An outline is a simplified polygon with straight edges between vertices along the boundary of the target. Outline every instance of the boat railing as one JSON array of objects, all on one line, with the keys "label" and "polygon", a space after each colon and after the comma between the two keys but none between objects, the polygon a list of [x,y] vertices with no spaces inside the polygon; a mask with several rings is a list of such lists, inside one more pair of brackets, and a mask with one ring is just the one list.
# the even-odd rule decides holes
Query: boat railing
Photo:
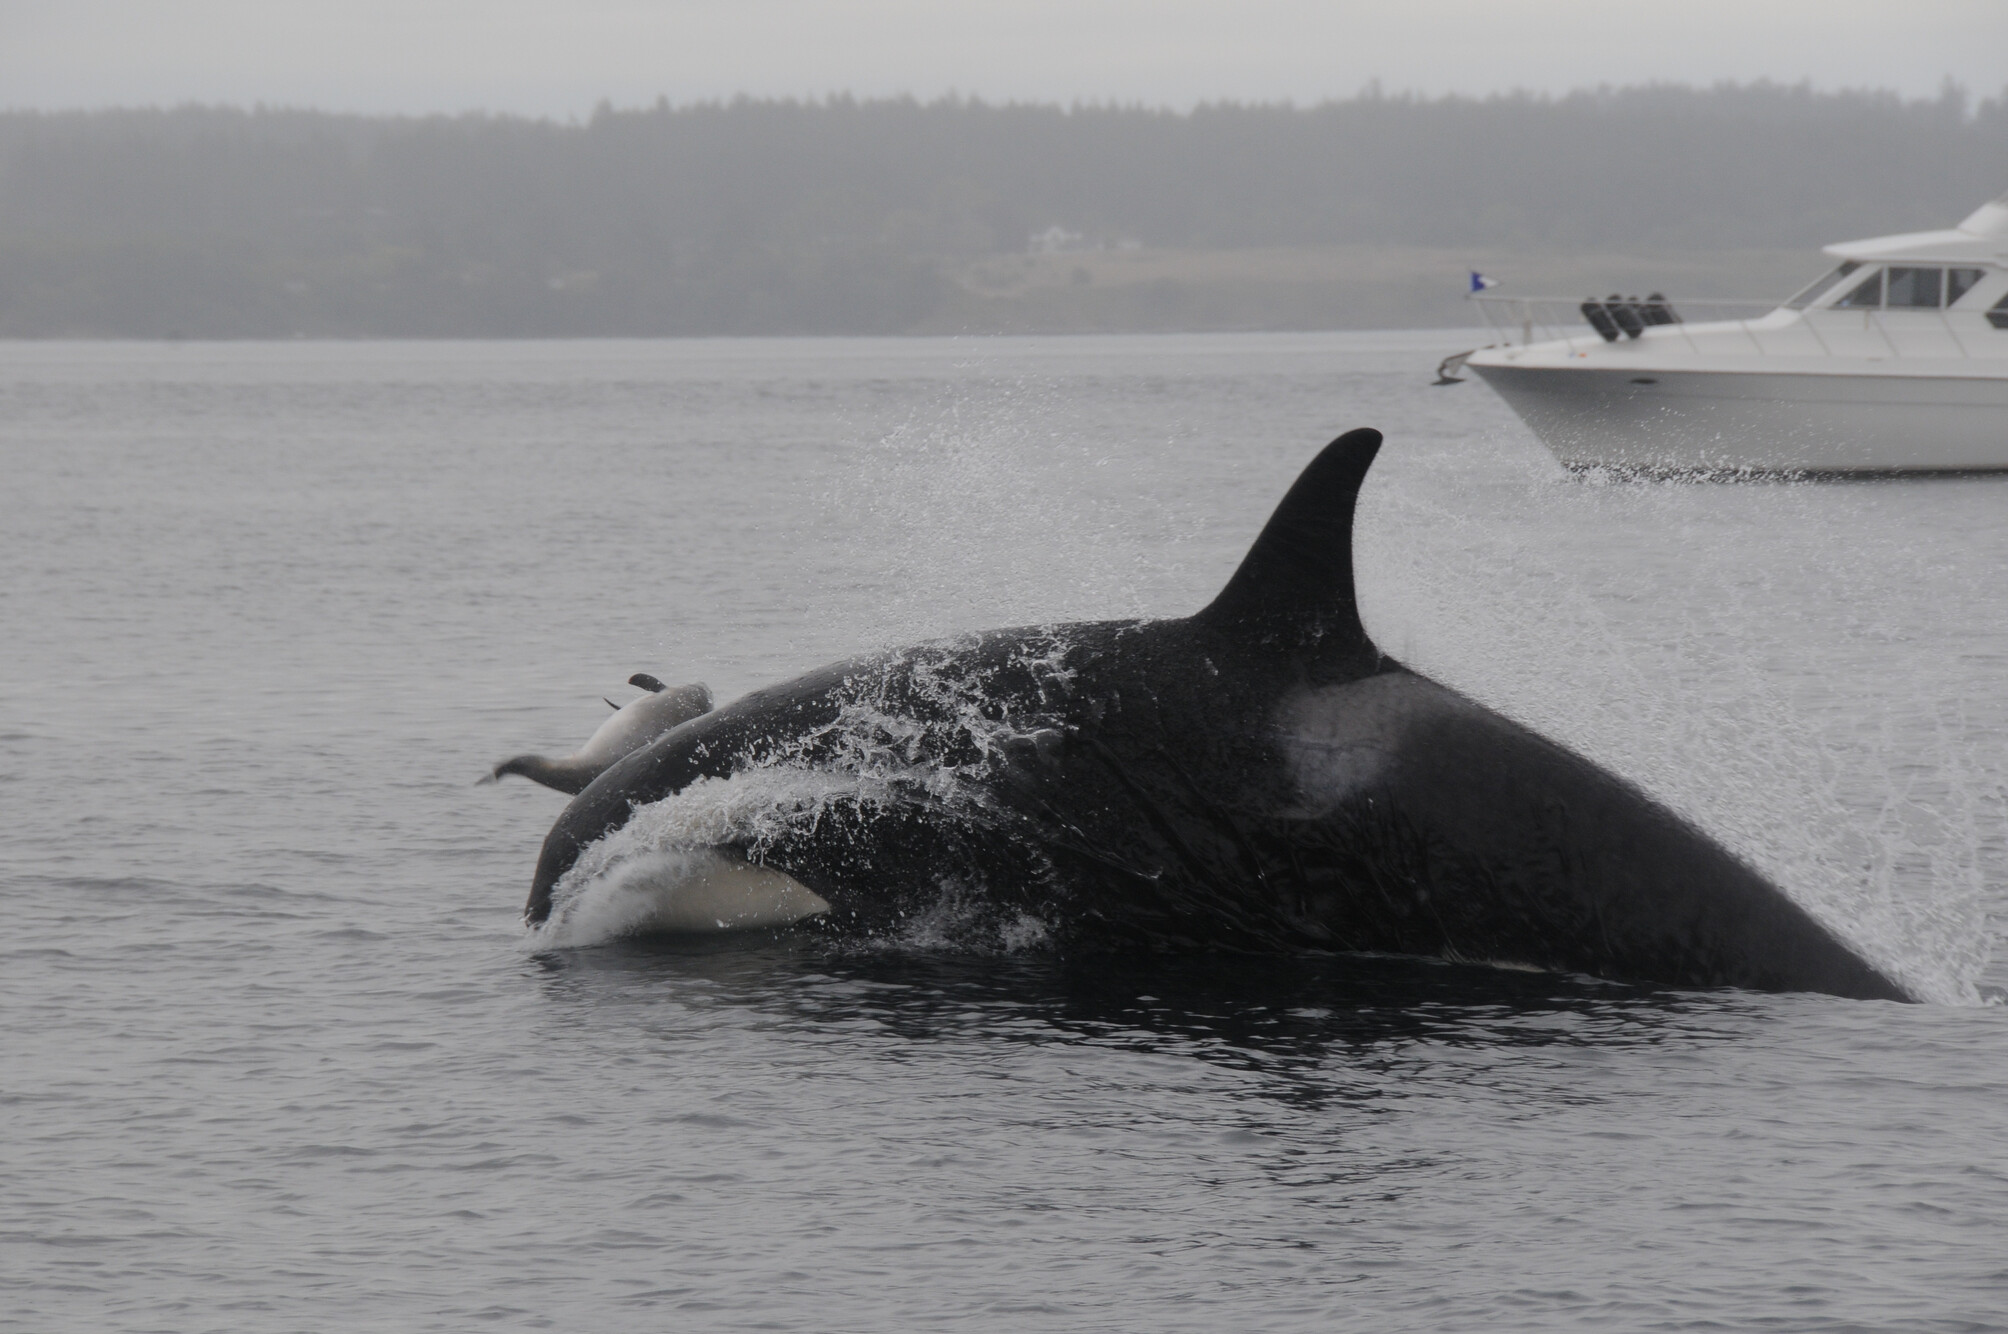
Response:
[{"label": "boat railing", "polygon": [[[1908,318],[1893,326],[1880,309],[1799,312],[1804,317],[1780,323],[1767,318],[1782,309],[1779,301],[1726,298],[1667,298],[1656,293],[1648,298],[1589,299],[1552,296],[1521,296],[1485,292],[1470,296],[1504,346],[1559,341],[1579,351],[1637,338],[1648,328],[1670,329],[1696,353],[1702,352],[1688,327],[1705,323],[1714,334],[1733,327],[1755,355],[1835,355],[1830,335],[1869,333],[1890,356],[1973,356],[1967,342],[1944,311],[1903,311],[1904,316],[1935,314],[1937,320],[1920,323]],[[1839,350],[1857,353],[1859,344]]]}]

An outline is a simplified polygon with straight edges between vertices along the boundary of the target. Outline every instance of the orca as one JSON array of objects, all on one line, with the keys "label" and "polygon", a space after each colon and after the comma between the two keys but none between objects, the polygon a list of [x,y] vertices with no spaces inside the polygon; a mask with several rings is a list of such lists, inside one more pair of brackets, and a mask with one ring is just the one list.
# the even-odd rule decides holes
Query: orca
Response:
[{"label": "orca", "polygon": [[1217,598],[1187,618],[1064,624],[967,635],[830,665],[692,720],[613,764],[575,797],[545,838],[524,917],[538,927],[603,871],[637,813],[701,785],[794,774],[819,793],[717,850],[787,877],[807,891],[786,901],[820,905],[798,928],[848,936],[894,932],[950,893],[998,917],[1034,922],[1057,949],[1335,951],[1424,956],[1582,974],[1623,982],[1914,999],[1763,876],[1632,783],[1394,660],[1374,644],[1358,618],[1351,534],[1358,493],[1382,441],[1378,431],[1354,430],[1328,445],[1299,476]]},{"label": "orca", "polygon": [[712,695],[702,682],[670,688],[649,674],[637,672],[628,683],[649,692],[623,707],[610,704],[615,710],[574,754],[556,760],[535,754],[521,754],[498,763],[479,783],[493,783],[513,773],[568,794],[576,795],[608,767],[626,755],[649,744],[674,727],[712,709]]}]

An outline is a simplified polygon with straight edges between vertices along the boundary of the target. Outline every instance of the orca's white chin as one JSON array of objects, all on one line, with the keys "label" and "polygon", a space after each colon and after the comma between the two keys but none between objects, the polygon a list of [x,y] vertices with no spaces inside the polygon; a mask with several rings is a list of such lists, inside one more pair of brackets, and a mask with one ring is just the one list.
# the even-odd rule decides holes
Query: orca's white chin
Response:
[{"label": "orca's white chin", "polygon": [[829,902],[780,870],[750,863],[736,852],[723,848],[654,854],[639,859],[617,872],[619,897],[624,900],[624,934],[710,934],[725,931],[779,928],[830,910]]}]

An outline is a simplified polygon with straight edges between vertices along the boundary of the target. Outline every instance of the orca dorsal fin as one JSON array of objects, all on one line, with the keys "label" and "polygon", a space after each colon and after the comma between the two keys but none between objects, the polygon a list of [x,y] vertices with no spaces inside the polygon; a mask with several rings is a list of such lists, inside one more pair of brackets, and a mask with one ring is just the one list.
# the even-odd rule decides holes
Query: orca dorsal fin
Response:
[{"label": "orca dorsal fin", "polygon": [[1363,651],[1376,654],[1359,618],[1354,585],[1353,525],[1358,492],[1384,438],[1379,431],[1363,427],[1346,433],[1324,448],[1292,485],[1220,594],[1192,619],[1226,630],[1285,636],[1315,650],[1319,657],[1350,656]]}]

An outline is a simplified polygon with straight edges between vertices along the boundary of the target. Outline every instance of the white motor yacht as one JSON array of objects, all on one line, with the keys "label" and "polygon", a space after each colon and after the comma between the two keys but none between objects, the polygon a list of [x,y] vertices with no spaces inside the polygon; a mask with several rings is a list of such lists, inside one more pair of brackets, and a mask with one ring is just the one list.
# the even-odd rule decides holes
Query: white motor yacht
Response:
[{"label": "white motor yacht", "polygon": [[1826,246],[1839,265],[1776,309],[1723,318],[1695,318],[1746,303],[1669,301],[1662,296],[1576,300],[1474,295],[1505,340],[1461,359],[1500,394],[1566,466],[1636,472],[1772,472],[1855,473],[2008,469],[2008,195],[1980,207],[1954,229],[1889,236]]}]

